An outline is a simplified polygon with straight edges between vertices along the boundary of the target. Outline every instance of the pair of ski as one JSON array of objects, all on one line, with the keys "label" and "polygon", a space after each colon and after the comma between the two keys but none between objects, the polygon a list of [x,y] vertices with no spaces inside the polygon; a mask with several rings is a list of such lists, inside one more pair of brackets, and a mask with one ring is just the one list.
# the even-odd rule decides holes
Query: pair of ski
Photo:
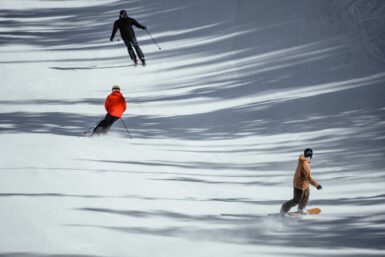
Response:
[{"label": "pair of ski", "polygon": [[69,70],[73,71],[80,70],[84,70],[103,69],[109,69],[116,68],[127,67],[134,66],[132,67],[139,66],[144,66],[143,64],[137,63],[136,65],[134,64],[122,64],[112,65],[108,65],[94,66],[96,65],[90,66],[83,66],[65,67],[49,67],[50,69],[61,70]]},{"label": "pair of ski", "polygon": [[[94,137],[102,136],[102,134],[93,134],[93,132],[84,131],[83,133],[82,131],[82,136],[87,137],[91,137],[89,138]],[[132,137],[128,130],[127,131],[128,135],[131,140],[132,138]]]},{"label": "pair of ski", "polygon": [[[95,135],[93,132],[93,129],[99,125],[103,120],[103,119],[99,121],[93,125],[81,134],[83,134],[83,136],[87,137],[91,137]],[[132,138],[132,137],[125,123],[122,118],[119,118],[119,119],[122,123],[127,133],[130,138],[131,140]]]}]

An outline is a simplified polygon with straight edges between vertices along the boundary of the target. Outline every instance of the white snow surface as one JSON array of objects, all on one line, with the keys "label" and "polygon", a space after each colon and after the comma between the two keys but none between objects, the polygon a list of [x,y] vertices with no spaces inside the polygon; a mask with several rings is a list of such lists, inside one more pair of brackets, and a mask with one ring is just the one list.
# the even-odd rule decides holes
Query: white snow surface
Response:
[{"label": "white snow surface", "polygon": [[[169,257],[320,256],[385,256],[385,11],[385,1],[275,0],[81,0],[1,0],[0,23],[0,257],[128,257],[165,256]],[[298,156],[307,147],[313,147],[312,176],[324,187],[320,192],[312,188],[309,206],[323,209],[320,215],[297,218],[282,218],[277,215],[282,203],[292,197],[292,178]],[[145,31],[136,28],[137,37],[149,65],[133,67],[122,41],[109,42],[112,26],[120,9],[126,9],[129,15],[148,27],[149,32],[163,49],[159,50]],[[114,83],[120,85],[129,106],[123,118],[133,138],[129,137],[120,121],[116,122],[108,136],[95,138],[82,137],[82,133],[104,116],[104,101]]]}]

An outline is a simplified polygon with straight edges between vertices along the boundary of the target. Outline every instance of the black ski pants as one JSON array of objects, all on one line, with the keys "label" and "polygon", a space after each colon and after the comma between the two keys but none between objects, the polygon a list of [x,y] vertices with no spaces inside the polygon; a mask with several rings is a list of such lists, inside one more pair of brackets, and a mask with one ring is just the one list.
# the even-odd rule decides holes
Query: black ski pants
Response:
[{"label": "black ski pants", "polygon": [[94,129],[92,135],[97,134],[106,134],[110,129],[114,122],[118,120],[120,118],[118,117],[112,116],[108,114],[106,114],[105,118],[98,123],[98,124]]},{"label": "black ski pants", "polygon": [[310,189],[308,188],[304,190],[294,188],[293,197],[294,198],[286,202],[282,205],[282,211],[286,213],[290,211],[291,208],[297,205],[298,205],[298,210],[303,210],[306,206],[308,202],[310,194]]},{"label": "black ski pants", "polygon": [[138,44],[137,39],[134,37],[130,38],[127,38],[123,39],[126,46],[131,59],[134,60],[136,60],[136,56],[134,51],[133,48],[135,48],[136,53],[140,59],[144,59],[144,55],[141,49]]}]

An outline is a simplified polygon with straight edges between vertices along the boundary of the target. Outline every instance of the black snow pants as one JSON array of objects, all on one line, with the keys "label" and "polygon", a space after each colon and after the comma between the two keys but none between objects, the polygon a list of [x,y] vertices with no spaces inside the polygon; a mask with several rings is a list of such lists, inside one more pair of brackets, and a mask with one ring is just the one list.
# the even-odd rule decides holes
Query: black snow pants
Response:
[{"label": "black snow pants", "polygon": [[145,59],[144,58],[144,55],[138,44],[137,40],[134,36],[133,38],[127,38],[123,39],[126,46],[131,59],[134,61],[136,61],[136,56],[134,51],[133,48],[135,48],[136,53],[141,60]]},{"label": "black snow pants", "polygon": [[106,134],[110,129],[114,122],[118,120],[120,118],[118,117],[112,116],[108,114],[106,114],[105,118],[99,122],[97,126],[94,129],[92,135],[99,134]]},{"label": "black snow pants", "polygon": [[293,199],[292,199],[288,201],[283,204],[281,210],[286,213],[289,212],[290,209],[295,206],[298,205],[298,210],[303,210],[306,206],[308,202],[310,194],[310,189],[308,188],[304,190],[299,190],[301,189],[294,188]]}]

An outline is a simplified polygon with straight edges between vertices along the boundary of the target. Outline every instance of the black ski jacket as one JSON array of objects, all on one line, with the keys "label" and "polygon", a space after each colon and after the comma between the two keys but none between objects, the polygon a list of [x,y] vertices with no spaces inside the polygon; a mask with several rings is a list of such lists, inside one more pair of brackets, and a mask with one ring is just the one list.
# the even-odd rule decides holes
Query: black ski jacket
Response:
[{"label": "black ski jacket", "polygon": [[118,28],[119,28],[120,34],[123,40],[129,40],[133,38],[135,38],[135,33],[132,27],[133,25],[137,27],[142,29],[146,29],[146,27],[139,23],[134,19],[129,17],[124,17],[126,18],[120,18],[114,22],[114,24],[112,32],[110,39],[112,41],[116,33]]}]

